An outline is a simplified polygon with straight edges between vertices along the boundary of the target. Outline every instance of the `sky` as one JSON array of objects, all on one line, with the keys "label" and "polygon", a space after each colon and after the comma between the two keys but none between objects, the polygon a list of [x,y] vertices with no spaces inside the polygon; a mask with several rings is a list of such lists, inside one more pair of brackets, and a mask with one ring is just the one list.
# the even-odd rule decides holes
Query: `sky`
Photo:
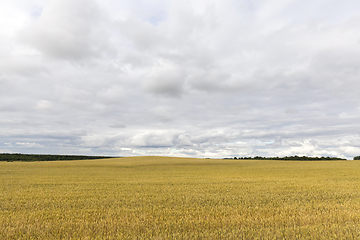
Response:
[{"label": "sky", "polygon": [[0,0],[0,152],[12,153],[63,154],[125,156],[157,155],[186,157],[213,158],[252,156],[327,156],[351,159],[360,154],[360,1],[352,0],[195,0]]}]

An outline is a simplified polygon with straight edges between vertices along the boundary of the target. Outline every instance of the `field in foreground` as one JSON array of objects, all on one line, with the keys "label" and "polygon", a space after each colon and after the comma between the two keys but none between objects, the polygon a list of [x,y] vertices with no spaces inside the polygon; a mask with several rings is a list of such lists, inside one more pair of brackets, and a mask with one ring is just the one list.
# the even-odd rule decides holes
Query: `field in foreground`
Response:
[{"label": "field in foreground", "polygon": [[156,157],[134,157],[129,158],[94,160],[50,162],[0,162],[0,239],[258,239],[360,239],[360,161],[287,162],[283,161],[227,160],[191,159]]}]

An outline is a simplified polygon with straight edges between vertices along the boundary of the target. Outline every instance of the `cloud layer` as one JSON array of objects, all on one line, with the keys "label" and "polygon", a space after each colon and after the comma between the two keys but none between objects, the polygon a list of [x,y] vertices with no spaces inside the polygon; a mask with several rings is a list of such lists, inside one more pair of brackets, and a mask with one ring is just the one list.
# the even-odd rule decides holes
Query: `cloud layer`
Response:
[{"label": "cloud layer", "polygon": [[0,13],[0,151],[5,152],[106,155],[128,156],[133,155],[160,155],[210,157],[306,155],[311,156],[334,156],[351,158],[360,154],[360,107],[358,90],[360,86],[360,24],[359,3],[352,1],[288,1],[278,0],[269,2],[265,1],[174,1],[155,0],[149,1],[41,0],[4,2]]}]

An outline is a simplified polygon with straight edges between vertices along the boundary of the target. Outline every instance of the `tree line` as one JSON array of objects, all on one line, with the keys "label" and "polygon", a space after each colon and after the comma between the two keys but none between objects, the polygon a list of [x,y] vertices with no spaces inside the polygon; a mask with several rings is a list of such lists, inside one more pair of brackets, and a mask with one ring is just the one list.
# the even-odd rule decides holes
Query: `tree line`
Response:
[{"label": "tree line", "polygon": [[[0,153],[0,161],[6,161],[10,162],[15,161],[24,161],[28,162],[35,161],[58,161],[77,160],[100,159],[111,158],[115,158],[110,156],[97,156],[75,155],[61,155],[39,154],[32,154],[10,153]],[[346,160],[346,159],[335,157],[316,157],[300,156],[294,155],[296,156],[274,157],[264,157],[260,156],[250,157],[245,157],[223,158],[226,159],[237,159],[242,160],[240,159],[249,160],[275,160],[298,161],[327,161],[342,160]],[[356,160],[360,160],[360,156],[357,156],[352,159]]]},{"label": "tree line", "polygon": [[59,161],[76,160],[101,159],[108,158],[112,158],[114,157],[104,156],[94,156],[74,155],[56,155],[36,154],[30,154],[10,153],[1,153],[0,156],[0,161],[6,161],[10,162],[15,161],[23,161],[27,162],[38,161]]},{"label": "tree line", "polygon": [[[234,157],[233,159],[240,159],[249,160],[276,160],[295,161],[325,161],[346,160],[346,159],[335,157],[314,157],[302,156],[298,156],[294,155],[296,156],[275,157],[263,157],[259,156],[251,157]],[[359,158],[360,160],[360,157]]]}]

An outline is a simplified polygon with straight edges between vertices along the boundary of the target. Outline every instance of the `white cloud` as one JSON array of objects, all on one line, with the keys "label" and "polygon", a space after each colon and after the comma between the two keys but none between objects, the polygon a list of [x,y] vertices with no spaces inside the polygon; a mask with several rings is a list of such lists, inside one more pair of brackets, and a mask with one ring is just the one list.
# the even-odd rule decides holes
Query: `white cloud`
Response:
[{"label": "white cloud", "polygon": [[19,146],[21,146],[21,148],[44,148],[44,146],[40,144],[33,142],[16,142],[15,144]]},{"label": "white cloud", "polygon": [[36,106],[37,109],[44,110],[48,110],[52,108],[53,106],[51,102],[46,100],[41,100],[40,102],[39,100]]},{"label": "white cloud", "polygon": [[104,51],[109,51],[112,47],[108,48],[109,43],[106,37],[106,29],[103,20],[104,17],[99,5],[96,1],[74,0],[51,0],[44,8],[40,16],[22,31],[19,36],[20,41],[40,51],[43,55],[58,59],[80,59],[89,58],[95,56],[101,56]]},{"label": "white cloud", "polygon": [[261,1],[177,1],[153,0],[149,1],[79,0],[16,0],[2,4],[0,11],[0,136],[1,140],[0,148],[10,151],[123,155],[143,155],[147,154],[208,157],[251,156],[311,155],[316,156],[327,155],[351,158],[358,154],[360,109],[358,90],[360,86],[358,64],[360,60],[360,24],[359,3],[345,0],[340,3],[333,1]]},{"label": "white cloud", "polygon": [[175,135],[172,131],[166,131],[160,130],[162,131],[156,130],[158,131],[147,131],[143,133],[137,134],[129,139],[129,142],[130,146],[141,147],[171,147],[174,145],[173,143]]}]

